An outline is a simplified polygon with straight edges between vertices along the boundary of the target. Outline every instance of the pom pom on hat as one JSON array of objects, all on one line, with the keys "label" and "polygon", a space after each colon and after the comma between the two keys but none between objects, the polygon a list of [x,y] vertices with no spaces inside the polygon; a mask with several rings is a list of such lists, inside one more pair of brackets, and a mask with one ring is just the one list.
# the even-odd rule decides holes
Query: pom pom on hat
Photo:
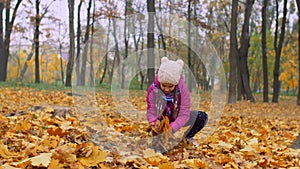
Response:
[{"label": "pom pom on hat", "polygon": [[159,69],[158,72],[158,81],[161,83],[168,83],[172,84],[177,85],[180,79],[180,78],[184,64],[183,60],[179,59],[175,61],[170,60],[166,57],[163,57],[161,60],[161,64]]}]

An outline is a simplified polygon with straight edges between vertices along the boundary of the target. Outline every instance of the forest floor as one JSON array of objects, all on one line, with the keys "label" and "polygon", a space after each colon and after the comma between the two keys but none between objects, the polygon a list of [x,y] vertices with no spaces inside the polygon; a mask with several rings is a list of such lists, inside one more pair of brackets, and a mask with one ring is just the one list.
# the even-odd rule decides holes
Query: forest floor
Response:
[{"label": "forest floor", "polygon": [[[31,168],[116,168],[158,168],[162,169],[181,168],[282,168],[300,168],[300,150],[289,148],[300,132],[300,106],[296,106],[296,98],[289,96],[281,96],[279,103],[262,103],[258,94],[256,104],[245,101],[240,101],[235,104],[225,105],[223,113],[219,117],[209,116],[209,119],[217,119],[214,125],[209,125],[196,135],[195,139],[200,144],[198,148],[184,141],[179,143],[163,154],[154,151],[149,145],[150,135],[148,131],[149,127],[145,117],[146,104],[145,99],[145,92],[138,92],[130,97],[129,101],[125,99],[117,102],[107,91],[95,92],[95,98],[88,98],[80,94],[71,94],[72,90],[45,90],[22,87],[0,87],[0,169]],[[209,99],[201,102],[200,107],[209,114]],[[133,107],[128,106],[129,102]]]}]

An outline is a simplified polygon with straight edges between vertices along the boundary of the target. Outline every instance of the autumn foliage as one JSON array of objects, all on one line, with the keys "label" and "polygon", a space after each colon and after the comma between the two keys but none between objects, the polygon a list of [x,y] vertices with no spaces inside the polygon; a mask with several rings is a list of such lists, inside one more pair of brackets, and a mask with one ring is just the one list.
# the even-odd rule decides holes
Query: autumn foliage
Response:
[{"label": "autumn foliage", "polygon": [[[113,100],[110,95],[103,92],[98,92],[99,109],[107,115],[103,119],[78,117],[78,112],[74,108],[73,97],[68,95],[69,91],[51,91],[37,90],[21,87],[15,88],[0,88],[0,161],[1,169],[20,168],[116,168],[158,168],[162,169],[177,168],[244,168],[287,168],[300,166],[300,151],[291,149],[290,146],[300,132],[300,108],[294,105],[294,98],[289,97],[283,98],[279,104],[257,102],[253,103],[242,101],[235,105],[226,105],[221,120],[212,135],[207,138],[202,138],[200,133],[196,135],[196,139],[200,144],[199,148],[188,144],[180,143],[164,154],[159,153],[151,148],[144,149],[141,156],[133,156],[121,150],[125,143],[120,142],[120,148],[113,151],[108,151],[94,143],[91,137],[92,130],[87,128],[86,124],[92,124],[98,122],[105,121],[117,131],[124,134],[128,133],[138,138],[151,136],[151,132],[146,132],[149,128],[148,123],[143,121],[137,122],[129,121],[115,112]],[[145,99],[143,93],[138,97],[132,97],[131,102],[141,108],[141,113],[145,112]],[[170,129],[165,118],[156,128],[152,128],[157,134]],[[200,106],[209,113],[208,100],[203,99]],[[109,146],[111,140],[105,140],[106,145]],[[139,145],[125,145],[134,147]],[[78,119],[86,119],[85,122]],[[170,135],[163,139],[169,139]]]}]

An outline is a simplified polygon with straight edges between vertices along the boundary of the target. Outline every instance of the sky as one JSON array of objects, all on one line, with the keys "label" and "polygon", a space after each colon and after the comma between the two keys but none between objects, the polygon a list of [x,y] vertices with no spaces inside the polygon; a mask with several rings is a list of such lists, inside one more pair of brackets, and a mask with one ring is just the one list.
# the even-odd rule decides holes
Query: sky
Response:
[{"label": "sky", "polygon": [[[21,44],[24,48],[28,48],[28,46],[31,46],[31,42],[33,38],[33,28],[29,26],[29,19],[25,17],[29,15],[25,14],[24,13],[24,7],[20,6],[18,10],[17,17],[14,24],[19,23],[23,26],[25,25],[27,27],[28,31],[22,35],[18,34],[12,34],[12,41],[11,45],[13,49],[15,47],[13,46],[18,46]],[[68,22],[69,15],[68,2],[67,0],[56,0],[56,1],[52,3],[46,16],[53,16],[57,18],[60,18],[65,27],[68,27],[69,23]],[[58,23],[50,23],[47,19],[43,19],[41,29],[46,28],[50,28],[55,30],[51,33],[55,32],[58,36]],[[77,8],[79,1],[80,0],[75,0],[75,4],[74,9],[75,7],[74,18],[75,30],[76,32],[77,16]],[[87,4],[83,4],[82,9],[82,19],[86,18],[85,5]],[[34,4],[32,4],[32,8],[31,13],[35,14]],[[41,3],[48,4],[51,2],[48,0],[49,1],[42,0]],[[19,36],[24,36],[30,40],[28,40],[24,39]],[[65,32],[62,27],[61,30],[61,34],[65,33]],[[42,10],[40,7],[40,12],[42,12]],[[41,39],[44,36],[40,36]],[[23,3],[27,1],[23,1],[22,3]],[[30,4],[25,4],[28,5]]]}]

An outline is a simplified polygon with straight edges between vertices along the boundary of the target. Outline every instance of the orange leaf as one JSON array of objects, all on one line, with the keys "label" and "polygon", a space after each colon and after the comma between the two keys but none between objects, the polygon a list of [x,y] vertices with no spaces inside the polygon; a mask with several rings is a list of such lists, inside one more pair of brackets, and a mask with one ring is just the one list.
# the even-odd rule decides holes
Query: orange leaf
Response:
[{"label": "orange leaf", "polygon": [[52,129],[54,128],[50,128],[46,131],[48,132],[50,136],[56,136],[57,135],[61,137],[65,135],[69,134],[69,132],[62,132],[64,131],[60,128]]},{"label": "orange leaf", "polygon": [[52,159],[48,167],[48,169],[63,169],[64,168],[63,164],[61,164],[60,165],[59,160],[55,159]]},{"label": "orange leaf", "polygon": [[88,167],[96,166],[98,163],[103,162],[105,161],[108,154],[107,152],[102,151],[97,148],[99,147],[94,146],[93,149],[93,151],[91,155],[87,157],[78,158],[78,161],[85,166],[90,166]]},{"label": "orange leaf", "polygon": [[21,121],[20,123],[17,123],[16,128],[17,131],[28,132],[31,128],[32,125],[29,123],[25,121]]}]

